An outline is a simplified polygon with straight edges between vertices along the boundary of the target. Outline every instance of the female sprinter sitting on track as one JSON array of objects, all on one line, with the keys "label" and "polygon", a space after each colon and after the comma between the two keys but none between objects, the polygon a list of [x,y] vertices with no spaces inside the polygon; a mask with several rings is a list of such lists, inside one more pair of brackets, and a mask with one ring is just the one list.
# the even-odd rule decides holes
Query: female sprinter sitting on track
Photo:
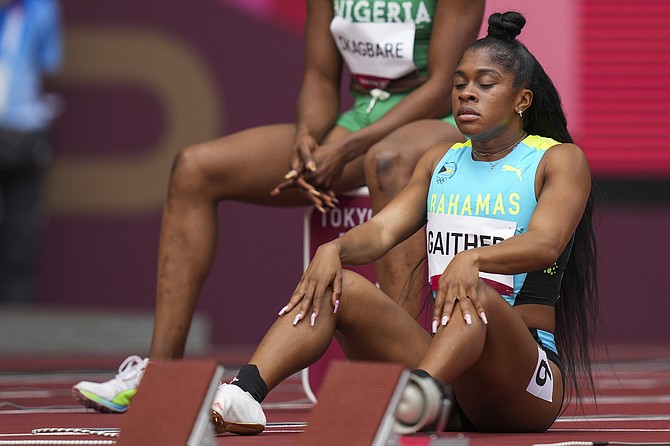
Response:
[{"label": "female sprinter sitting on track", "polygon": [[[451,76],[461,52],[476,39],[482,22],[485,0],[393,0],[372,2],[367,0],[307,0],[303,83],[297,101],[296,123],[268,125],[246,130],[183,149],[175,160],[161,226],[154,330],[149,356],[152,360],[182,358],[187,336],[202,286],[213,264],[217,235],[217,205],[228,200],[271,206],[304,206],[312,204],[322,211],[336,203],[335,195],[367,184],[374,214],[408,183],[415,164],[428,147],[439,142],[465,140],[453,123],[449,98]],[[106,412],[124,412],[134,394],[147,361],[134,355],[121,365],[118,376],[104,383],[81,382],[73,387],[73,396],[84,405]],[[423,256],[423,238],[420,234],[377,261],[377,276],[381,287],[392,298],[400,301],[410,269]],[[350,88],[355,105],[340,115],[340,84],[345,62],[352,74]],[[421,302],[404,299],[405,309],[417,316]],[[265,305],[258,292],[258,305]]]},{"label": "female sprinter sitting on track", "polygon": [[[336,333],[349,359],[399,363],[413,370],[413,381],[429,383],[453,404],[448,428],[463,430],[523,432],[541,432],[550,427],[561,410],[567,381],[580,395],[579,375],[590,377],[598,306],[590,170],[583,152],[571,141],[558,93],[542,67],[524,45],[515,39],[525,24],[525,17],[515,12],[491,15],[487,36],[465,49],[453,76],[452,105],[459,130],[471,139],[466,143],[435,145],[421,158],[407,187],[372,219],[319,248],[287,304],[233,384],[220,385],[212,407],[216,430],[245,434],[262,432],[266,420],[259,402],[280,382],[318,359]],[[358,274],[342,269],[342,264],[362,264],[375,260],[422,227],[426,223],[429,277],[434,291],[433,337],[381,290]],[[429,419],[417,424],[409,410],[397,409],[396,426],[401,433],[431,428]]]}]

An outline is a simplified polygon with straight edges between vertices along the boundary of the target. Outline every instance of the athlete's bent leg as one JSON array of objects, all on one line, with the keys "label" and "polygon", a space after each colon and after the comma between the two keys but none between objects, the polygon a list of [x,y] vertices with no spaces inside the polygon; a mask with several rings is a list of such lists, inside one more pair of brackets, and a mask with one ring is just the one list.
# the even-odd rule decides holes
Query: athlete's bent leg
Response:
[{"label": "athlete's bent leg", "polygon": [[[226,199],[273,206],[310,205],[310,201],[300,191],[291,190],[272,197],[269,192],[285,178],[293,148],[295,127],[292,123],[250,129],[215,140],[183,149],[176,158],[171,174],[167,201],[164,209],[160,239],[156,304],[153,338],[149,355],[152,359],[173,359],[182,357],[191,321],[201,287],[212,265],[217,236],[217,204]],[[85,405],[101,410],[125,411],[142,377],[147,360],[133,356],[124,362],[114,378],[102,383],[81,382],[73,387],[73,395]],[[348,165],[335,188],[340,193],[364,182],[362,162],[354,161]],[[345,128],[335,127],[327,137],[336,139],[349,133]]]},{"label": "athlete's bent leg", "polygon": [[[478,296],[484,307],[489,324],[484,324],[479,317],[473,317],[471,325],[466,324],[462,316],[462,303],[458,303],[451,318],[446,326],[439,329],[430,348],[418,367],[447,383],[452,383],[456,398],[461,409],[478,430],[491,431],[541,432],[547,429],[553,422],[561,407],[563,390],[561,373],[554,364],[550,364],[553,381],[553,400],[550,402],[533,395],[526,390],[535,373],[538,362],[538,345],[533,338],[523,317],[524,310],[513,307],[493,289],[480,280],[478,288]],[[554,311],[551,307],[542,307],[544,311]]]},{"label": "athlete's bent leg", "polygon": [[[269,192],[280,182],[288,169],[293,147],[295,126],[287,124],[261,127],[247,130],[182,150],[176,158],[170,178],[167,201],[163,212],[158,261],[157,289],[153,337],[149,356],[153,359],[170,359],[183,357],[186,339],[202,285],[212,266],[217,239],[218,217],[217,206],[223,200],[233,200],[275,206],[309,205],[310,201],[297,191],[287,191],[272,197]],[[356,173],[352,172],[343,176],[343,182],[355,182],[350,177]],[[339,128],[334,133],[345,131]]]},{"label": "athlete's bent leg", "polygon": [[269,390],[294,373],[316,362],[325,351],[336,334],[347,358],[354,360],[366,360],[401,363],[408,368],[415,368],[428,348],[431,338],[401,307],[365,278],[351,271],[344,270],[342,295],[337,313],[333,313],[329,292],[324,296],[319,315],[313,328],[307,319],[294,326],[292,322],[299,309],[295,308],[293,312],[280,317],[265,335],[249,362],[256,365]]},{"label": "athlete's bent leg", "polygon": [[217,432],[230,432],[240,434],[256,434],[263,431],[266,419],[260,404],[268,393],[282,381],[298,371],[312,364],[323,355],[336,333],[348,358],[384,361],[404,364],[408,368],[415,368],[430,343],[430,336],[395,302],[390,299],[376,286],[356,273],[343,270],[343,287],[337,314],[330,301],[331,292],[325,293],[318,318],[313,326],[306,320],[293,324],[300,309],[296,307],[291,312],[280,317],[269,330],[252,356],[249,363],[243,367],[232,384],[222,384],[215,395],[212,407],[212,420]]}]

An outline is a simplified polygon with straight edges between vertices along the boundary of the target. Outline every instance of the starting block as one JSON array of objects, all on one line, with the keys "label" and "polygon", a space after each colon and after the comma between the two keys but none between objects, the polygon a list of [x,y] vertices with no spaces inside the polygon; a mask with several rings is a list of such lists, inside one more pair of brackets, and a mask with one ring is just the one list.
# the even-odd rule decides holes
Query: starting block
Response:
[{"label": "starting block", "polygon": [[159,444],[165,446],[215,446],[214,431],[211,421],[211,404],[223,373],[223,368],[214,361],[200,360],[178,360],[173,361],[150,361],[144,373],[139,388],[122,420],[117,446],[142,446],[152,444]]},{"label": "starting block", "polygon": [[[304,433],[299,437],[298,446],[340,446],[344,444],[348,446],[458,446],[470,446],[470,440],[461,433],[448,434],[448,438],[422,434],[408,437],[405,432],[396,412],[404,409],[400,406],[406,402],[407,390],[412,384],[412,380],[421,382],[400,364],[357,361],[348,362],[335,359],[331,361],[320,388],[319,399],[308,415],[307,426]],[[421,392],[426,411],[431,412],[429,397],[431,394],[440,393],[439,389],[422,388]],[[443,428],[445,420],[439,423]]]},{"label": "starting block", "polygon": [[351,446],[378,446],[397,445],[397,435],[394,431],[394,412],[409,377],[409,371],[399,364],[364,362],[351,362],[332,360],[320,388],[318,401],[308,415],[307,428],[299,439],[299,446],[340,446],[344,444]]}]

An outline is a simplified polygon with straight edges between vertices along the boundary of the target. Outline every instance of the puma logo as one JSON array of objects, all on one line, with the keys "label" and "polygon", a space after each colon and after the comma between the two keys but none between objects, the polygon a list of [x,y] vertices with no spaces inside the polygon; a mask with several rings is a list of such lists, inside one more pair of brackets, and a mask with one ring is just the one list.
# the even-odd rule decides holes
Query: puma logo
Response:
[{"label": "puma logo", "polygon": [[520,168],[516,168],[512,166],[508,165],[503,165],[501,171],[507,171],[516,173],[521,183],[523,181],[522,176],[521,170]]}]

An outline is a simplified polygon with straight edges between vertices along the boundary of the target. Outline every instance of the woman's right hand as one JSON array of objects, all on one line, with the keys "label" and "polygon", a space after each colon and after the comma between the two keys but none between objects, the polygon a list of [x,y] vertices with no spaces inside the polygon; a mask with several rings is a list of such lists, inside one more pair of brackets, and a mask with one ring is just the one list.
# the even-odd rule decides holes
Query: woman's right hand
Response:
[{"label": "woman's right hand", "polygon": [[290,162],[290,171],[285,175],[286,179],[294,178],[308,171],[312,172],[316,170],[316,165],[312,157],[312,153],[317,149],[319,145],[316,139],[311,134],[305,134],[298,137],[294,145],[294,150]]},{"label": "woman's right hand", "polygon": [[313,327],[322,305],[322,300],[328,289],[332,288],[331,301],[335,312],[337,311],[342,290],[342,266],[339,255],[338,241],[336,240],[319,247],[306,270],[303,274],[288,303],[279,313],[279,317],[290,312],[295,308],[299,306],[299,312],[293,320],[293,326],[305,318],[311,308],[310,323]]}]

